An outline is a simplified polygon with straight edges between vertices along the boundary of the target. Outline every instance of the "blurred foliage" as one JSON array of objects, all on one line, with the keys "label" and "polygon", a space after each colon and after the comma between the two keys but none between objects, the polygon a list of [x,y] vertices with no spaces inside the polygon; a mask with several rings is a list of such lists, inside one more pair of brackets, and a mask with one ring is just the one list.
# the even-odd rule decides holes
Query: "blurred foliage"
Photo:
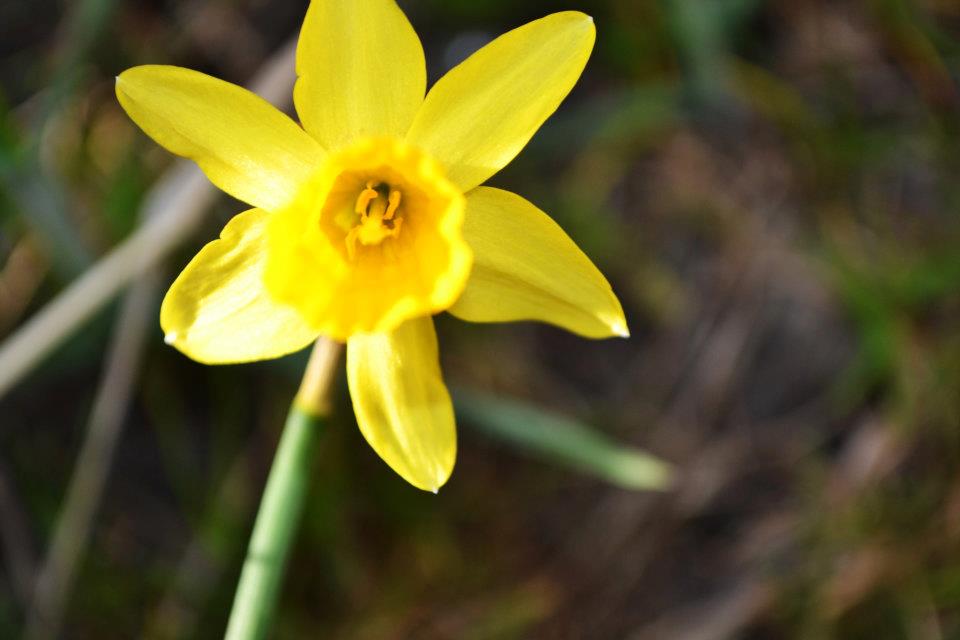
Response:
[{"label": "blurred foliage", "polygon": [[582,470],[626,489],[661,489],[669,486],[671,475],[669,466],[645,453],[616,445],[588,426],[519,402],[475,391],[455,390],[454,395],[456,414],[461,420],[475,425],[493,436],[526,452],[531,452],[566,467]]},{"label": "blurred foliage", "polygon": [[[438,322],[446,375],[453,385],[542,407],[672,461],[677,481],[665,494],[631,492],[512,451],[470,428],[476,417],[463,414],[458,469],[438,496],[421,494],[396,478],[361,441],[342,385],[336,417],[327,435],[285,593],[276,637],[409,638],[950,638],[960,634],[960,11],[952,0],[585,0],[581,2],[408,0],[400,3],[423,38],[432,80],[495,34],[548,12],[575,7],[596,17],[597,49],[573,95],[493,184],[519,191],[552,215],[609,276],[627,311],[633,338],[592,343],[542,325],[468,326],[447,317]],[[172,160],[126,120],[113,98],[113,77],[133,63],[177,63],[241,83],[297,30],[306,3],[254,0],[55,3],[51,0],[0,0],[0,332],[7,336],[81,269],[131,232],[143,192]],[[304,357],[241,367],[202,367],[169,350],[155,327],[96,531],[68,612],[68,637],[207,638],[222,633],[257,500]],[[0,403],[0,524],[5,580],[0,580],[0,638],[16,635],[24,612],[11,557],[35,566],[55,522],[116,316],[109,308]],[[212,211],[204,230],[168,260],[171,275],[241,207],[223,198]],[[18,521],[26,542],[11,547]]]}]

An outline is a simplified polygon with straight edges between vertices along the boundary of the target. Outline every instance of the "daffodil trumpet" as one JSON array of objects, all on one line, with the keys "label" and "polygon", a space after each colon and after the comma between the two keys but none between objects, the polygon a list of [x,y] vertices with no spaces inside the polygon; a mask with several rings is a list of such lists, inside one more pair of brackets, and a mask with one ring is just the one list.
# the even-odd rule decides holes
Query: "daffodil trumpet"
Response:
[{"label": "daffodil trumpet", "polygon": [[214,184],[252,207],[229,221],[218,239],[207,244],[178,276],[163,301],[160,320],[168,343],[199,362],[217,364],[276,358],[302,349],[322,336],[346,343],[347,377],[358,425],[371,446],[397,473],[418,488],[436,492],[450,477],[457,453],[453,409],[441,372],[432,316],[445,311],[471,322],[544,321],[589,338],[629,335],[621,306],[606,279],[555,222],[523,197],[481,184],[511,161],[566,96],[582,73],[596,39],[593,19],[574,10],[553,14],[501,35],[448,72],[426,93],[426,69],[420,40],[393,0],[312,0],[298,42],[294,101],[299,123],[242,88],[195,71],[171,66],[141,66],[123,72],[115,86],[121,106],[146,133],[171,152],[194,159]]}]

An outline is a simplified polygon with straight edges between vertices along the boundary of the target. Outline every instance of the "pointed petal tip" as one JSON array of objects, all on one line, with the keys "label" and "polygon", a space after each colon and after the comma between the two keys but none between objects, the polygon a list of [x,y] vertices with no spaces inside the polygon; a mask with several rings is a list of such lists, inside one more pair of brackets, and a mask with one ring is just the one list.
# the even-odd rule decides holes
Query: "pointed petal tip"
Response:
[{"label": "pointed petal tip", "polygon": [[593,16],[584,12],[576,10],[571,10],[567,11],[561,11],[554,15],[563,14],[577,20],[581,21],[582,25],[589,28],[595,27],[595,20]]},{"label": "pointed petal tip", "polygon": [[115,85],[118,86],[128,81],[130,77],[135,75],[137,67],[131,67],[126,69],[115,75]]},{"label": "pointed petal tip", "polygon": [[447,483],[451,475],[451,471],[440,472],[436,475],[423,476],[423,477],[400,474],[404,479],[414,487],[420,490],[434,495],[438,495],[440,491]]},{"label": "pointed petal tip", "polygon": [[611,337],[630,338],[630,331],[627,324],[625,316],[620,305],[618,300],[616,306],[616,310],[603,314],[600,316],[610,333],[607,337]]}]

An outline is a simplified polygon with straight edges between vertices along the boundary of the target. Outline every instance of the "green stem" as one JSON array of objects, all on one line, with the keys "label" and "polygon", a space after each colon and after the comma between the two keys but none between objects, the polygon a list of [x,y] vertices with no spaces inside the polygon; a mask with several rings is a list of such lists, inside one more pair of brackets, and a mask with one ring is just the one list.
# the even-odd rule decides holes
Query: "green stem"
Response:
[{"label": "green stem", "polygon": [[[226,640],[258,640],[266,637],[271,626],[290,549],[302,512],[311,474],[312,464],[320,433],[326,422],[325,411],[318,411],[317,407],[325,407],[332,368],[337,360],[339,345],[321,339],[317,344],[300,391],[289,412],[261,502],[234,600],[226,634]],[[312,402],[303,396],[306,389],[315,394]],[[318,370],[322,384],[316,385]]]}]

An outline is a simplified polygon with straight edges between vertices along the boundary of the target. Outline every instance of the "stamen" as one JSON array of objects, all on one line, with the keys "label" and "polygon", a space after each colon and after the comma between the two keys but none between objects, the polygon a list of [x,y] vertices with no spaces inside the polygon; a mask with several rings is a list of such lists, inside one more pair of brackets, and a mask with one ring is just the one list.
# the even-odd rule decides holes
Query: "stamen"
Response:
[{"label": "stamen", "polygon": [[361,228],[360,226],[356,226],[349,231],[345,238],[345,243],[347,251],[348,259],[352,261],[354,259],[356,252],[356,242]]},{"label": "stamen", "polygon": [[401,199],[401,191],[394,189],[392,189],[389,194],[388,201],[389,202],[388,207],[384,216],[384,220],[392,220],[398,209]]},{"label": "stamen", "polygon": [[355,212],[360,215],[364,216],[367,215],[367,211],[370,203],[380,195],[373,187],[372,182],[367,182],[366,188],[359,194],[355,207]]}]

